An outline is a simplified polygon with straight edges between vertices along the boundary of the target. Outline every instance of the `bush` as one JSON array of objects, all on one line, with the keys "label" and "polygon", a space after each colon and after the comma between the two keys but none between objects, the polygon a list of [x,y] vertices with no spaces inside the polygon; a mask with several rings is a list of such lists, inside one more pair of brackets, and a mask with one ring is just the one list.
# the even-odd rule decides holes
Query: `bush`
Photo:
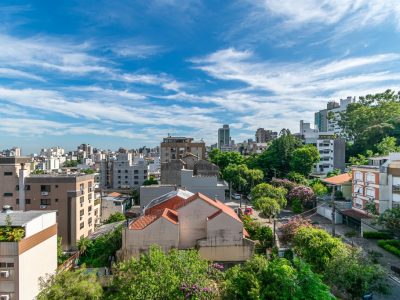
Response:
[{"label": "bush", "polygon": [[294,201],[294,199],[296,199],[300,200],[303,206],[304,206],[311,203],[313,201],[315,194],[314,196],[314,191],[309,187],[301,185],[292,189],[288,194],[288,200],[290,201]]},{"label": "bush", "polygon": [[378,243],[379,246],[397,256],[400,257],[400,240],[379,240]]},{"label": "bush", "polygon": [[303,207],[301,201],[298,199],[294,199],[292,202],[292,211],[297,214],[303,212]]},{"label": "bush", "polygon": [[323,183],[317,181],[313,183],[312,182],[311,186],[315,194],[319,196],[322,196],[328,193],[328,189],[327,188]]},{"label": "bush", "polygon": [[364,232],[363,233],[363,237],[367,239],[382,239],[387,240],[392,238],[393,237],[391,233],[385,232],[380,232],[366,231]]}]

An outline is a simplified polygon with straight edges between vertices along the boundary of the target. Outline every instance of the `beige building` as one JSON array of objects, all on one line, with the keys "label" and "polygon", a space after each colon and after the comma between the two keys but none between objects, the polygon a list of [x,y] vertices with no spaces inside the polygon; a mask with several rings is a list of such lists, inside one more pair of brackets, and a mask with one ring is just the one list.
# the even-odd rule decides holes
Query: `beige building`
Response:
[{"label": "beige building", "polygon": [[[76,241],[91,234],[95,228],[95,224],[100,222],[100,200],[95,199],[94,186],[94,175],[76,174],[52,174],[38,175],[30,174],[29,165],[26,158],[0,158],[0,178],[1,206],[9,205],[16,210],[57,210],[58,235],[62,237],[63,248],[67,250],[76,246]],[[20,165],[25,162],[24,166]]]},{"label": "beige building", "polygon": [[123,230],[122,248],[119,252],[119,258],[139,257],[141,253],[147,251],[151,245],[155,244],[159,246],[165,251],[175,248],[183,249],[196,248],[203,258],[215,261],[237,262],[247,260],[252,256],[254,248],[254,241],[247,239],[248,235],[244,228],[241,220],[232,209],[219,201],[211,199],[200,193],[193,193],[179,189],[155,199],[147,205],[142,216],[130,223],[128,227]]},{"label": "beige building", "polygon": [[39,283],[39,278],[55,272],[57,265],[57,235],[56,212],[44,211],[30,211],[26,212],[18,211],[9,211],[5,209],[0,213],[0,227],[8,226],[8,221],[11,221],[11,226],[22,229],[24,233],[24,237],[18,241],[14,241],[0,242],[0,300],[30,300],[35,299],[40,290]]},{"label": "beige building", "polygon": [[196,156],[200,159],[205,159],[205,154],[206,150],[204,141],[196,141],[198,142],[193,141],[193,138],[179,137],[173,137],[169,136],[169,137],[163,139],[163,141],[161,144],[161,155],[160,159],[161,163],[168,162],[174,159],[180,159],[187,155],[186,154],[190,153]]}]

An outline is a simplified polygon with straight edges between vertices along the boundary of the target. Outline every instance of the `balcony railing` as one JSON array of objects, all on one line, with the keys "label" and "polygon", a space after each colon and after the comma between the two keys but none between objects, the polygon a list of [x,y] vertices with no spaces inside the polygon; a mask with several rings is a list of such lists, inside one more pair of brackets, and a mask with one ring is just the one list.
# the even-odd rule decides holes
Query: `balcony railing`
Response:
[{"label": "balcony railing", "polygon": [[400,193],[400,185],[393,185],[392,190],[392,191],[396,193]]}]

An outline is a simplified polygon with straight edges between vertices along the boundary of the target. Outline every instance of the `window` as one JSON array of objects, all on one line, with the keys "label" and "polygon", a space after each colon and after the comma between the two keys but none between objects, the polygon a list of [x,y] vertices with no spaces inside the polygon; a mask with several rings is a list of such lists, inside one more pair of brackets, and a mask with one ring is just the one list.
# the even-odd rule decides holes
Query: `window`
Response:
[{"label": "window", "polygon": [[144,174],[147,174],[147,170],[144,170]]},{"label": "window", "polygon": [[80,185],[80,191],[83,192],[84,192],[85,187],[83,183],[81,184]]},{"label": "window", "polygon": [[134,174],[138,174],[138,170],[134,170]]},{"label": "window", "polygon": [[125,179],[129,178],[127,177],[129,176],[125,176]]},{"label": "window", "polygon": [[41,199],[41,204],[39,205],[51,205],[51,200],[49,199]]},{"label": "window", "polygon": [[83,229],[84,227],[84,222],[81,222],[80,225],[80,229]]},{"label": "window", "polygon": [[16,205],[19,205],[19,199],[16,199]]},{"label": "window", "polygon": [[25,200],[26,204],[31,204],[31,199],[27,199]]},{"label": "window", "polygon": [[19,185],[16,185],[16,190],[19,191]]},{"label": "window", "polygon": [[11,176],[14,174],[11,172],[4,172],[4,176]]},{"label": "window", "polygon": [[92,210],[92,206],[89,206],[88,208],[88,212],[91,212]]},{"label": "window", "polygon": [[118,179],[122,178],[120,177],[122,176],[118,176]]},{"label": "window", "polygon": [[83,216],[84,214],[84,209],[81,209],[80,212],[80,216]]},{"label": "window", "polygon": [[139,177],[138,176],[134,176],[134,179],[139,179]]},{"label": "window", "polygon": [[367,173],[367,177],[366,181],[371,183],[375,183],[375,174],[373,173],[369,173],[371,172]]},{"label": "window", "polygon": [[51,186],[49,185],[41,185],[41,192],[50,192],[51,190]]},{"label": "window", "polygon": [[128,173],[128,170],[125,170],[125,173]]},{"label": "window", "polygon": [[374,198],[375,196],[375,189],[373,188],[367,188],[366,191],[366,195]]},{"label": "window", "polygon": [[121,173],[121,170],[118,170],[118,173]]},{"label": "window", "polygon": [[355,179],[358,180],[362,181],[363,179],[363,173],[359,171],[356,171],[355,174]]},{"label": "window", "polygon": [[137,185],[138,185],[138,181],[135,181],[134,184]]},{"label": "window", "polygon": [[0,268],[14,268],[14,263],[12,262],[0,262]]},{"label": "window", "polygon": [[[31,190],[31,186],[30,185],[26,185],[25,188],[25,190]],[[57,187],[57,186],[56,185],[56,187]]]},{"label": "window", "polygon": [[92,198],[93,194],[91,193],[89,194],[88,195],[88,199],[89,201],[93,199]]},{"label": "window", "polygon": [[58,198],[56,198],[55,200],[56,204],[58,202]]},{"label": "window", "polygon": [[2,195],[5,197],[12,197],[13,195],[13,193],[6,192]]},{"label": "window", "polygon": [[58,185],[55,185],[55,188],[58,188]]}]

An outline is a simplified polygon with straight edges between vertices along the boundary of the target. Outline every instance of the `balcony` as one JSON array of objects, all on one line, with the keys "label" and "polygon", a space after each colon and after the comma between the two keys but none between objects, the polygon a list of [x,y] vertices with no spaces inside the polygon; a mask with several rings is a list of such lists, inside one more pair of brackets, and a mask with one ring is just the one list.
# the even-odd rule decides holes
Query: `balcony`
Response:
[{"label": "balcony", "polygon": [[41,194],[43,196],[48,196],[49,194],[49,192],[47,191],[42,191]]},{"label": "balcony", "polygon": [[49,205],[40,205],[40,209],[46,209],[48,206]]},{"label": "balcony", "polygon": [[392,188],[392,192],[395,193],[400,193],[400,185],[393,185]]}]

